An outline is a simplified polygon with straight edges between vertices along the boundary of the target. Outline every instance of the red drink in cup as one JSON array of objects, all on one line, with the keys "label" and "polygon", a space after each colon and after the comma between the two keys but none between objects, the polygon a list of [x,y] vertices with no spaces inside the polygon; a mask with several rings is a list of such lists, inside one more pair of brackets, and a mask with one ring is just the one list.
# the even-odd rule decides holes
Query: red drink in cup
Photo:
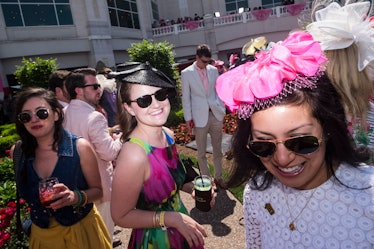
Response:
[{"label": "red drink in cup", "polygon": [[59,192],[59,190],[55,188],[53,188],[54,185],[59,183],[57,177],[51,177],[41,180],[39,183],[39,196],[41,204],[47,207],[50,206],[51,203],[55,201],[56,200],[51,200],[51,199],[55,194]]}]

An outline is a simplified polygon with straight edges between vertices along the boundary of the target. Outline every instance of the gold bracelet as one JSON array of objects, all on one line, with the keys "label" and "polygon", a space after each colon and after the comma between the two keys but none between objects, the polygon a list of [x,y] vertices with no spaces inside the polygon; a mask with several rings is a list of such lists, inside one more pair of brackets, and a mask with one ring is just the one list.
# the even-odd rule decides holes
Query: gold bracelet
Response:
[{"label": "gold bracelet", "polygon": [[165,225],[165,221],[164,217],[165,215],[165,211],[162,211],[160,214],[160,219],[159,223],[161,228],[162,228],[163,231],[166,231],[167,229],[167,227]]},{"label": "gold bracelet", "polygon": [[85,191],[80,191],[84,197],[84,200],[82,204],[81,205],[81,206],[85,206],[87,204],[88,200],[88,199],[87,195]]},{"label": "gold bracelet", "polygon": [[158,212],[154,212],[153,215],[152,219],[153,223],[153,228],[155,228],[157,223],[156,222],[156,213]]},{"label": "gold bracelet", "polygon": [[155,213],[155,227],[159,227],[158,226],[160,223],[160,213],[161,212],[157,211]]}]

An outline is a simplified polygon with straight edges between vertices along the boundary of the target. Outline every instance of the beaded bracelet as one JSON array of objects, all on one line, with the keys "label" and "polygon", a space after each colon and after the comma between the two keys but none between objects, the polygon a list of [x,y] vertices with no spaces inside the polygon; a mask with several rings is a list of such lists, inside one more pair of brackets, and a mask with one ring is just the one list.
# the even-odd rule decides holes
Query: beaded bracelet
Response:
[{"label": "beaded bracelet", "polygon": [[88,199],[87,195],[85,191],[78,191],[82,193],[80,194],[82,194],[84,198],[82,199],[84,199],[82,204],[81,202],[81,206],[85,206],[87,204],[88,200]]},{"label": "beaded bracelet", "polygon": [[73,204],[74,207],[78,207],[81,206],[81,205],[83,201],[83,197],[81,193],[82,192],[78,190],[74,190],[74,193],[76,193],[78,198],[78,202],[75,204]]}]

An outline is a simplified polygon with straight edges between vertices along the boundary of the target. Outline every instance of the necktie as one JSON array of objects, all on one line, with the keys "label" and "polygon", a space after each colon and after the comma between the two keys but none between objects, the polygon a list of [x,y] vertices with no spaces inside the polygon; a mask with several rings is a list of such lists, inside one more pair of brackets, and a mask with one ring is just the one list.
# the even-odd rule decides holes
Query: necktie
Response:
[{"label": "necktie", "polygon": [[209,93],[209,83],[207,75],[207,71],[206,70],[202,70],[202,76],[203,74],[202,81],[206,94],[207,96]]}]

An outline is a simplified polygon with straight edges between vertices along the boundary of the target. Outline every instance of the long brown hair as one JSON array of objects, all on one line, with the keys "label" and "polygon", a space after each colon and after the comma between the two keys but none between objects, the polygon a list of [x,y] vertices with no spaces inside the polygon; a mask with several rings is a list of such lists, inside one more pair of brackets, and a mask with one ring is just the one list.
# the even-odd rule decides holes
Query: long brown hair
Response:
[{"label": "long brown hair", "polygon": [[[26,101],[34,97],[43,99],[50,105],[53,112],[57,112],[59,117],[55,124],[53,138],[53,142],[52,149],[57,152],[58,143],[61,139],[62,133],[63,114],[62,107],[59,103],[54,92],[41,88],[29,88],[17,94],[15,105],[15,111],[16,115],[22,112],[22,109]],[[23,151],[27,157],[33,155],[38,145],[35,137],[28,132],[23,123],[21,123],[16,117],[16,129],[22,141],[22,147]]]}]

